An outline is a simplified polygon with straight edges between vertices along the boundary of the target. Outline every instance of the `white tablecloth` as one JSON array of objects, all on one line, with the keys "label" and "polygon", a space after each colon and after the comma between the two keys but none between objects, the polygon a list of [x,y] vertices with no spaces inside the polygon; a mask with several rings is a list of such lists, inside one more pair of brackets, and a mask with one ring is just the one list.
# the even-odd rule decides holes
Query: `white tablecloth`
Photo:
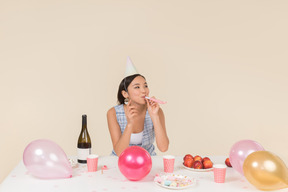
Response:
[{"label": "white tablecloth", "polygon": [[[87,168],[86,165],[80,165],[76,168],[73,168],[73,176],[72,178],[52,180],[39,179],[29,174],[22,161],[18,165],[7,177],[2,183],[0,187],[0,192],[61,192],[101,192],[99,191],[109,192],[116,191],[114,192],[129,191],[138,192],[143,191],[147,192],[154,191],[170,191],[157,185],[153,181],[156,174],[163,172],[163,163],[162,156],[158,156],[152,157],[152,168],[150,173],[143,179],[139,181],[129,181],[122,175],[118,168],[118,157],[109,156],[99,157],[98,166],[99,171],[95,172],[87,172]],[[227,168],[226,178],[226,182],[222,184],[215,183],[213,179],[213,171],[205,172],[195,172],[184,168],[182,164],[183,162],[182,157],[176,157],[174,171],[175,174],[186,175],[196,179],[196,185],[181,191],[189,191],[206,192],[210,191],[217,192],[242,192],[259,191],[245,179],[245,177],[241,175],[232,168]],[[210,157],[213,163],[224,163],[225,157],[216,156],[218,157]],[[107,165],[108,170],[104,170],[102,175],[101,168],[103,165]],[[278,190],[278,192],[288,192],[288,188],[282,190]]]}]

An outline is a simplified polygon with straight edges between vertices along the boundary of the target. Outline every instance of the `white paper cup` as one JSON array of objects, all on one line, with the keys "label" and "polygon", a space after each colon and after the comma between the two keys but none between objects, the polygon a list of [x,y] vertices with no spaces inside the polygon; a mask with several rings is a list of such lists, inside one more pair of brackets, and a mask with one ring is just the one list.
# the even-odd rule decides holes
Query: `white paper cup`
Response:
[{"label": "white paper cup", "polygon": [[167,156],[163,156],[164,170],[164,172],[169,173],[173,173],[174,169],[175,156],[169,155],[165,155]]},{"label": "white paper cup", "polygon": [[227,166],[223,164],[215,164],[214,166],[213,164],[214,177],[214,181],[217,183],[223,183],[225,182],[226,170]]},{"label": "white paper cup", "polygon": [[98,158],[99,156],[94,154],[90,154],[92,155],[87,156],[87,164],[88,172],[93,172],[97,171],[98,162]]}]

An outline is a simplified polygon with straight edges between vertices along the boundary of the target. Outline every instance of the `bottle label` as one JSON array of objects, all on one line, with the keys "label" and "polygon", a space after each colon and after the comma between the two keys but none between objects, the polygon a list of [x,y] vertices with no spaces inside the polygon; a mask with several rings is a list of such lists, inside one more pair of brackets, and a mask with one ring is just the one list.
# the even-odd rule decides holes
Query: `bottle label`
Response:
[{"label": "bottle label", "polygon": [[78,152],[78,159],[81,160],[87,160],[87,156],[91,154],[91,148],[84,149],[82,148],[77,148]]}]

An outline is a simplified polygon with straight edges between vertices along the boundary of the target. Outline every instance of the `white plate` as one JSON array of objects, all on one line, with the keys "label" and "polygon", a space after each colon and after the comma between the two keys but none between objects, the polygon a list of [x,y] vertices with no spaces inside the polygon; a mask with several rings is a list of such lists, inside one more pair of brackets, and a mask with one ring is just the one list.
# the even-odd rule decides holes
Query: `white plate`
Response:
[{"label": "white plate", "polygon": [[159,186],[167,189],[171,189],[176,190],[185,189],[195,185],[196,183],[196,179],[192,178],[188,176],[183,175],[169,174],[165,174],[160,176],[162,180],[167,180],[168,177],[172,177],[171,176],[176,178],[176,180],[181,182],[182,181],[186,181],[190,180],[189,184],[185,186],[181,187],[171,186],[167,186],[163,184],[165,183],[161,182],[162,183],[156,182],[158,181],[154,179],[154,183]]},{"label": "white plate", "polygon": [[183,167],[191,171],[200,172],[207,172],[213,170],[213,166],[212,168],[204,169],[197,169],[186,167],[183,163],[182,165]]}]

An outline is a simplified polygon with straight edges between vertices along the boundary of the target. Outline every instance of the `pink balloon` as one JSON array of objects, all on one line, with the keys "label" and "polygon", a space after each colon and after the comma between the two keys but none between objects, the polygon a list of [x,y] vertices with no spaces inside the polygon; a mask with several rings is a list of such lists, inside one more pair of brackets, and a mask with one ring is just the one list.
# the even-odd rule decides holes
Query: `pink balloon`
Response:
[{"label": "pink balloon", "polygon": [[152,167],[152,162],[150,154],[143,148],[138,146],[131,146],[124,150],[119,157],[118,162],[118,166],[122,174],[128,179],[133,181],[137,181],[140,180],[146,176],[150,171]]},{"label": "pink balloon", "polygon": [[248,155],[256,151],[265,151],[265,149],[258,143],[252,140],[241,140],[233,145],[230,151],[229,157],[232,167],[241,174],[244,175],[243,169],[243,165],[245,160]]},{"label": "pink balloon", "polygon": [[49,140],[40,139],[42,140],[36,140],[27,145],[25,149],[23,154],[23,158],[24,164],[30,173],[35,176],[44,179],[68,178],[72,177],[72,168],[64,151],[55,143]]}]

